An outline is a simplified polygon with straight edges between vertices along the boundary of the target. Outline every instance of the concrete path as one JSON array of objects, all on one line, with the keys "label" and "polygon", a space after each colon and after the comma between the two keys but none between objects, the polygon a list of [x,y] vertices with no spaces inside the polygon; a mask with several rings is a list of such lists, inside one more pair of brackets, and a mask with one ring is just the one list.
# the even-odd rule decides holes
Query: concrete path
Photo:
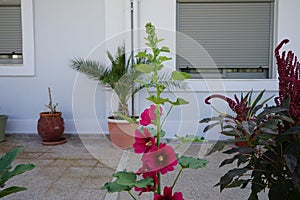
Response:
[{"label": "concrete path", "polygon": [[[15,177],[8,182],[7,185],[15,185],[27,187],[28,190],[5,197],[3,200],[97,200],[105,199],[106,200],[114,200],[118,199],[125,200],[130,199],[127,193],[115,194],[109,194],[99,188],[106,182],[112,180],[111,174],[118,170],[127,169],[127,171],[134,171],[141,167],[140,157],[136,156],[131,150],[121,150],[113,147],[105,135],[66,135],[68,142],[64,144],[55,146],[43,146],[38,135],[27,135],[13,134],[6,137],[7,141],[0,144],[0,155],[19,146],[23,146],[24,150],[17,158],[14,164],[21,163],[32,163],[36,165],[35,169],[24,174]],[[229,168],[218,168],[220,163],[224,158],[224,154],[217,153],[205,158],[209,160],[208,167],[200,170],[188,170],[183,172],[175,189],[182,192],[186,200],[238,200],[247,199],[250,189],[225,189],[221,194],[218,187],[212,187],[217,183],[219,179]],[[187,144],[178,149],[179,154],[190,155],[203,158],[207,150],[211,145],[209,142],[202,144]],[[171,184],[176,176],[176,172],[165,175],[163,180],[163,184]],[[151,195],[144,195],[138,199],[154,199]],[[265,193],[258,199],[267,199]],[[173,147],[178,144],[172,143]]]}]

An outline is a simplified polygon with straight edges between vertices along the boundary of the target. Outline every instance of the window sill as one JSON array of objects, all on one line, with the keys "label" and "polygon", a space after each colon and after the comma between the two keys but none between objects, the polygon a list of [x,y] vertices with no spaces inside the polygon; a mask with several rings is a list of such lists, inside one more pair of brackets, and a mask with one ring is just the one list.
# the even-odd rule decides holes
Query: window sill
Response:
[{"label": "window sill", "polygon": [[278,90],[278,80],[276,79],[229,79],[223,80],[225,79],[209,79],[205,80],[201,79],[191,79],[187,80],[188,85],[188,89],[182,91],[208,92],[214,92],[212,93],[221,92],[231,92],[252,91],[250,90],[256,91],[260,91],[265,90],[271,92],[277,92]]}]

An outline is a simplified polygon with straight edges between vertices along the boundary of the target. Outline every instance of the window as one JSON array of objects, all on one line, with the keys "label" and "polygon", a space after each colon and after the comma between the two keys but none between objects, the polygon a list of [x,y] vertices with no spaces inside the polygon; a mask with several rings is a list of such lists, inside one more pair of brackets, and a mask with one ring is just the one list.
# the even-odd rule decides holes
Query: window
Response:
[{"label": "window", "polygon": [[21,12],[21,4],[20,0],[18,1],[5,1],[1,0],[0,3],[0,60],[0,64],[23,64],[22,55],[22,35]]},{"label": "window", "polygon": [[[187,40],[182,37],[177,37],[176,47],[177,51],[177,69],[191,74],[193,78],[215,78],[219,77],[227,79],[245,78],[250,79],[262,79],[271,78],[273,54],[273,28],[274,0],[255,0],[239,1],[221,0],[217,1],[201,0],[179,0],[177,7],[177,27],[178,31],[193,39],[193,42]],[[208,54],[195,51],[194,44],[191,43],[196,43],[201,45],[206,50]],[[209,54],[213,62],[206,62],[204,61]]]},{"label": "window", "polygon": [[33,25],[32,0],[0,0],[0,76],[29,76],[34,75],[34,64]]}]

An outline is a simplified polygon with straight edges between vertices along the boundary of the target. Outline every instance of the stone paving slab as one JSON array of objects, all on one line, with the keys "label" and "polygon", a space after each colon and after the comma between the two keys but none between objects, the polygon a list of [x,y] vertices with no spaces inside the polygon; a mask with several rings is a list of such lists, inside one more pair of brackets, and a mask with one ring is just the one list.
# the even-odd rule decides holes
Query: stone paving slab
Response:
[{"label": "stone paving slab", "polygon": [[[3,200],[97,200],[101,199],[106,200],[114,200],[118,199],[125,200],[130,199],[127,193],[115,194],[108,194],[99,188],[106,182],[112,180],[111,174],[118,169],[126,168],[129,171],[135,170],[141,167],[140,157],[135,155],[132,150],[122,150],[114,148],[108,139],[105,135],[66,135],[68,142],[64,144],[55,146],[43,146],[38,135],[30,135],[12,134],[7,136],[5,142],[0,143],[0,156],[12,149],[22,146],[24,149],[17,158],[14,164],[23,163],[32,163],[36,165],[35,169],[15,177],[7,182],[7,185],[15,185],[27,187],[28,190],[5,197]],[[221,194],[218,187],[213,187],[219,179],[229,168],[222,167],[222,168],[217,167],[224,158],[224,154],[217,153],[205,158],[209,160],[209,164],[206,168],[199,170],[190,170],[184,171],[175,189],[182,192],[186,200],[225,200],[229,199],[234,200],[238,200],[247,199],[250,189],[225,189]],[[212,144],[210,143],[203,143],[201,144],[186,144],[177,149],[180,154],[190,155],[203,158],[207,150]],[[172,183],[176,175],[175,171],[164,176],[163,184],[168,184]],[[152,195],[143,195],[142,200],[153,199]],[[266,194],[264,192],[259,199],[267,199]],[[176,142],[169,144],[177,147]]]}]

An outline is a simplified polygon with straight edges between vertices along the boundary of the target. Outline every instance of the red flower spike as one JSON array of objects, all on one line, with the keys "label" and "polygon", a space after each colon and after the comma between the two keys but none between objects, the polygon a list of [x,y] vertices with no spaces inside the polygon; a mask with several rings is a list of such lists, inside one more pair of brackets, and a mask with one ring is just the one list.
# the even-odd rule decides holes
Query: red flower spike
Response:
[{"label": "red flower spike", "polygon": [[182,193],[180,192],[175,192],[173,196],[172,193],[172,187],[164,187],[164,194],[162,195],[158,194],[154,194],[154,199],[152,200],[184,200],[183,197]]},{"label": "red flower spike", "polygon": [[281,43],[276,47],[275,52],[275,56],[277,61],[279,80],[279,96],[275,98],[275,102],[277,106],[282,106],[285,99],[290,99],[290,104],[289,113],[296,122],[296,124],[300,125],[300,79],[299,74],[300,68],[300,64],[297,58],[291,50],[287,54],[283,50],[281,57],[279,52],[283,45],[288,43],[290,41],[287,39],[281,41]]},{"label": "red flower spike", "polygon": [[144,154],[142,158],[142,160],[144,164],[144,166],[148,166],[147,170],[151,171],[160,171],[162,175],[163,174],[167,174],[166,173],[174,170],[174,168],[178,163],[178,162],[175,151],[174,150],[172,147],[164,144],[161,144],[159,149],[158,147],[156,151],[152,151],[154,150],[154,148],[150,151],[149,152]]},{"label": "red flower spike", "polygon": [[140,130],[136,130],[135,133],[135,143],[133,144],[134,152],[137,153],[146,153],[150,151],[151,149],[155,147],[155,139],[152,135],[148,130],[149,129],[144,128],[144,135]]},{"label": "red flower spike", "polygon": [[218,98],[223,100],[226,101],[231,110],[236,113],[236,117],[235,119],[240,122],[248,120],[247,116],[249,109],[250,111],[250,107],[248,104],[248,95],[247,95],[240,100],[238,99],[236,95],[234,95],[234,100],[230,98],[223,95],[218,94],[214,94],[210,96],[209,96],[205,99],[205,103],[209,105],[211,104],[209,101],[214,98]]}]

